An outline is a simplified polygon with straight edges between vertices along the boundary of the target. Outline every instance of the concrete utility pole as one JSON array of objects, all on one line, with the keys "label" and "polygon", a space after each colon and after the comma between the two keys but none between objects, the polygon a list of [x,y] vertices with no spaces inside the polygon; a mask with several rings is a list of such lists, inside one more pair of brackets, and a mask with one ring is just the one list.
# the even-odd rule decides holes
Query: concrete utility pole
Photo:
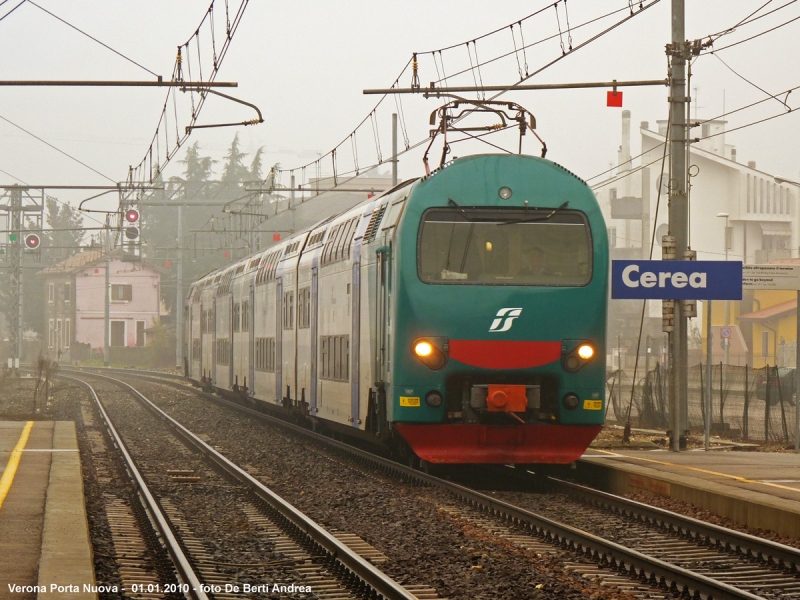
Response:
[{"label": "concrete utility pole", "polygon": [[398,182],[398,157],[397,159],[398,152],[397,147],[398,149],[397,129],[398,125],[398,115],[395,113],[392,114],[392,187],[396,186]]},{"label": "concrete utility pole", "polygon": [[[686,114],[688,99],[686,93],[686,62],[688,46],[685,42],[685,11],[684,0],[672,0],[671,11],[671,43],[667,47],[667,53],[670,59],[670,110],[669,151],[670,155],[669,202],[669,231],[675,239],[675,260],[682,260],[688,247],[688,208],[686,156]],[[688,348],[687,339],[687,321],[684,308],[684,301],[675,301],[674,329],[670,334],[671,349],[673,354],[670,391],[671,439],[671,450],[680,452],[680,439],[686,427],[685,408],[688,394],[687,369]]]},{"label": "concrete utility pole", "polygon": [[183,364],[183,308],[184,304],[183,295],[183,236],[182,232],[183,226],[183,205],[179,203],[178,208],[177,241],[177,246],[178,250],[177,259],[176,302],[176,367],[181,368]]},{"label": "concrete utility pole", "polygon": [[104,302],[104,366],[109,368],[110,362],[110,267],[111,261],[108,246],[106,246],[105,267]]},{"label": "concrete utility pole", "polygon": [[22,194],[20,189],[12,189],[10,196],[10,230],[16,233],[17,237],[16,241],[9,244],[9,259],[11,271],[11,279],[10,292],[13,316],[11,322],[10,340],[12,351],[12,363],[10,367],[17,372],[21,358],[23,329],[22,278],[22,258],[23,254],[22,247]]}]

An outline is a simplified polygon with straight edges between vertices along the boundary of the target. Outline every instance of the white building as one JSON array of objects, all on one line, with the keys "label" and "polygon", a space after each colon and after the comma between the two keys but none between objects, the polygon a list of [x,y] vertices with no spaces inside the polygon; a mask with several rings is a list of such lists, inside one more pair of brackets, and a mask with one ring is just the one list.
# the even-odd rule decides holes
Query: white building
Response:
[{"label": "white building", "polygon": [[[776,259],[797,258],[800,241],[800,220],[798,216],[798,187],[757,168],[754,161],[744,164],[737,162],[737,149],[725,141],[725,120],[712,120],[690,130],[690,137],[701,139],[690,146],[690,246],[697,251],[697,260],[740,260],[746,264],[762,264]],[[622,111],[622,142],[618,154],[619,168],[614,176],[593,186],[606,218],[613,258],[648,258],[651,234],[656,230],[653,259],[661,259],[661,238],[668,230],[668,175],[664,175],[659,206],[657,211],[661,167],[667,121],[657,121],[657,131],[651,130],[647,122],[642,122],[640,128],[642,155],[632,162],[630,146],[630,111]],[[668,148],[664,165],[667,174],[669,163]],[[719,213],[728,214],[727,219],[718,217]]]}]

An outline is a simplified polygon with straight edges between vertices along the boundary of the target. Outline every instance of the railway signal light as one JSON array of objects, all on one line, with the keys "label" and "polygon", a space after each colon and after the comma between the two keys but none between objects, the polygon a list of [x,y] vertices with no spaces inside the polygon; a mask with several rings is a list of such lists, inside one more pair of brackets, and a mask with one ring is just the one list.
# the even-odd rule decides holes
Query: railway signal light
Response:
[{"label": "railway signal light", "polygon": [[25,247],[30,250],[35,250],[39,248],[41,242],[40,237],[36,234],[31,233],[26,235],[25,240]]},{"label": "railway signal light", "polygon": [[125,234],[128,239],[133,240],[137,239],[139,235],[139,227],[132,225],[139,222],[140,214],[138,210],[130,207],[125,213],[124,217],[126,222],[132,224],[125,228]]}]

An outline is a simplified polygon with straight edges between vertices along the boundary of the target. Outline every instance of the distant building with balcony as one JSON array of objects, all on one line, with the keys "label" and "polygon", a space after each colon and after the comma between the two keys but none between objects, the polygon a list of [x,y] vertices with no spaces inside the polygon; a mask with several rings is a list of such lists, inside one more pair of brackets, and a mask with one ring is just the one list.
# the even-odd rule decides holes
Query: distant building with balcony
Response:
[{"label": "distant building with balcony", "polygon": [[[737,162],[737,149],[725,141],[725,120],[710,120],[691,130],[690,137],[702,139],[690,145],[690,241],[700,260],[734,260],[739,260],[746,264],[765,264],[777,259],[797,258],[800,235],[798,219],[798,187],[757,168],[754,160],[744,164]],[[656,210],[667,121],[657,121],[657,131],[651,130],[647,122],[641,122],[640,129],[642,155],[635,161],[640,165],[650,165],[641,169],[632,165],[630,138],[630,111],[622,111],[622,142],[618,154],[619,167],[614,175],[593,185],[605,217],[614,258],[647,258],[653,227],[656,232],[653,259],[660,259],[661,239],[668,229],[668,184],[669,150],[666,154],[660,206],[656,217]],[[727,221],[716,216],[721,213],[728,214]]]},{"label": "distant building with balcony", "polygon": [[122,255],[113,252],[107,256],[101,249],[82,252],[42,270],[37,274],[44,279],[46,298],[45,320],[47,329],[43,343],[51,357],[69,361],[85,358],[90,350],[97,354],[104,348],[105,316],[105,269],[109,267],[109,287],[110,343],[112,347],[145,346],[147,332],[159,319],[161,272],[147,263],[122,260]]},{"label": "distant building with balcony", "polygon": [[[689,240],[698,260],[734,260],[749,264],[761,264],[797,258],[800,244],[800,213],[798,209],[798,186],[757,168],[755,162],[740,163],[737,159],[737,149],[725,141],[726,120],[716,119],[703,122],[690,130],[689,137],[701,140],[691,144],[689,157],[690,187]],[[614,174],[599,182],[590,182],[600,203],[607,224],[611,259],[648,259],[650,254],[650,243],[655,230],[652,259],[661,260],[661,239],[668,232],[669,174],[669,148],[664,148],[668,121],[658,121],[654,131],[647,122],[640,123],[641,155],[634,160],[631,156],[631,116],[629,111],[622,111],[622,136]],[[780,339],[762,343],[757,298],[750,292],[746,292],[742,303],[730,302],[727,323],[735,327],[732,338],[738,339],[735,356],[729,351],[729,362],[754,364],[754,354],[775,362]],[[610,309],[609,335],[630,339],[629,344],[635,344],[633,329],[638,333],[639,319],[628,324],[631,306],[615,300]],[[661,328],[661,301],[647,301],[645,332],[658,337]],[[715,329],[725,326],[724,303],[714,301],[712,313]],[[699,303],[699,316],[689,322],[705,336],[703,312],[705,303]],[[737,323],[739,313],[756,315]],[[720,354],[718,341],[715,334],[715,353]],[[784,337],[786,343],[794,343],[794,336]],[[660,175],[663,160],[664,176]],[[629,355],[636,355],[633,347]]]}]

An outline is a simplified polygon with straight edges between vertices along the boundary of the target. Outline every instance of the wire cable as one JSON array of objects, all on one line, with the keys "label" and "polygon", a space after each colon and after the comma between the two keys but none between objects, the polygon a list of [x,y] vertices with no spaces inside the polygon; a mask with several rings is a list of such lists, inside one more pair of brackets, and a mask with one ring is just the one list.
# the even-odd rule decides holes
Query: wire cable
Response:
[{"label": "wire cable", "polygon": [[78,159],[53,145],[36,135],[20,126],[1,115],[0,114],[0,119],[29,135],[42,143],[90,170],[111,182],[116,184],[117,182],[104,174]]},{"label": "wire cable", "polygon": [[742,40],[735,42],[721,48],[717,48],[702,54],[707,54],[715,52],[719,52],[739,45],[751,41],[769,33],[773,32],[800,19],[800,15],[796,17],[778,25]]},{"label": "wire cable", "polygon": [[[625,441],[629,441],[631,428],[630,419],[634,397],[634,392],[636,385],[636,379],[642,338],[644,315],[647,304],[647,300],[643,300],[641,314],[636,356],[633,376],[631,388],[631,396],[626,416],[626,424],[624,429],[623,438]],[[652,260],[656,231],[655,225],[658,221],[658,216],[663,185],[659,185],[654,220],[654,224],[650,242],[649,259]],[[661,173],[663,177],[665,161],[666,163],[667,146],[665,142],[663,153],[661,159]],[[667,131],[671,128],[672,111],[669,111]]]},{"label": "wire cable", "polygon": [[[22,1],[0,18],[0,21],[4,20],[4,19],[10,15],[15,11],[21,6],[27,2],[27,0],[22,0]],[[4,3],[9,0],[4,0],[3,5]]]},{"label": "wire cable", "polygon": [[782,104],[789,110],[791,110],[787,103],[776,96],[768,92],[739,73],[731,67],[720,57],[717,54],[713,53],[711,54],[720,61],[727,68],[738,77],[757,89],[767,95],[770,99],[774,99]]},{"label": "wire cable", "polygon": [[149,69],[106,44],[72,24],[39,5],[32,0],[27,0],[28,3],[39,9],[59,21],[85,36],[126,60],[151,74],[156,77],[158,77],[158,75]]}]

